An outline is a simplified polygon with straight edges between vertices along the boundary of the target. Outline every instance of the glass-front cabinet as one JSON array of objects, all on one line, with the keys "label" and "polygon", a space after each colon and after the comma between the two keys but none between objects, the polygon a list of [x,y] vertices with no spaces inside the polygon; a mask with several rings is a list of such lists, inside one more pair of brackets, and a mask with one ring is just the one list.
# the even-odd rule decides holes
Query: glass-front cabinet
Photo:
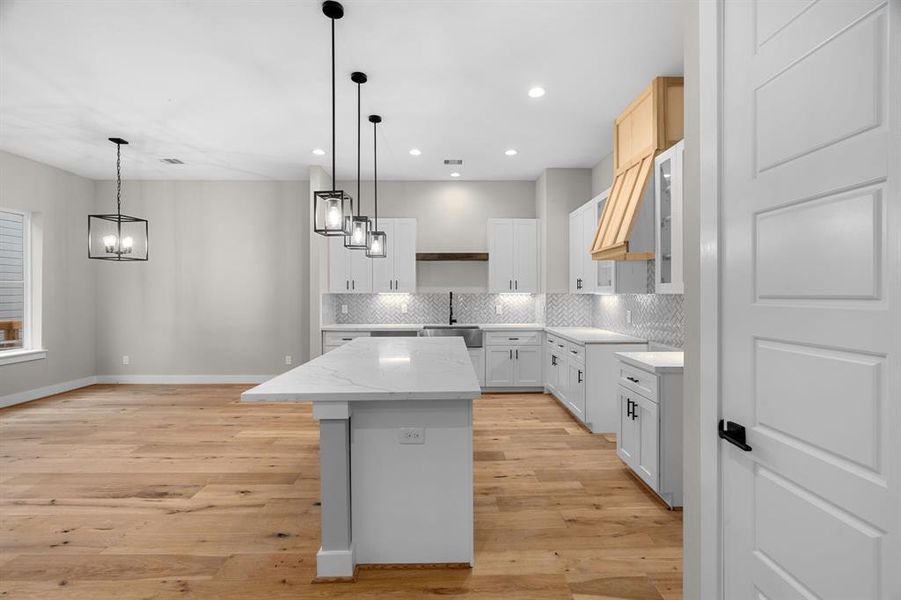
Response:
[{"label": "glass-front cabinet", "polygon": [[682,197],[683,179],[682,162],[684,151],[684,139],[655,158],[655,175],[653,179],[655,187],[656,244],[655,261],[655,291],[659,294],[683,294],[682,257]]}]

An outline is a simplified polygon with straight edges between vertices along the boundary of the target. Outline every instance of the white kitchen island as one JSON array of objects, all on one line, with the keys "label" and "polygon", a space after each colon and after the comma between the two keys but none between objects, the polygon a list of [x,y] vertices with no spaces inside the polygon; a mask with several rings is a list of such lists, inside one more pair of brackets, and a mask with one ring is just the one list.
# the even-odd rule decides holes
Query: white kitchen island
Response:
[{"label": "white kitchen island", "polygon": [[313,415],[320,423],[321,547],[317,555],[317,580],[353,579],[357,564],[401,564],[472,565],[473,557],[472,401],[481,393],[463,338],[376,338],[361,337],[243,393],[242,401],[313,402]]}]

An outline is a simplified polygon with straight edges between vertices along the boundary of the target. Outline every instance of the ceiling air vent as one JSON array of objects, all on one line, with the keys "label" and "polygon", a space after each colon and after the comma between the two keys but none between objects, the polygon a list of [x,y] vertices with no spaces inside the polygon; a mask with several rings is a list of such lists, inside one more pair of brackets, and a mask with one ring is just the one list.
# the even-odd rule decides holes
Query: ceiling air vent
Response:
[{"label": "ceiling air vent", "polygon": [[176,158],[161,158],[160,161],[167,164],[180,165],[185,163],[181,160]]},{"label": "ceiling air vent", "polygon": [[463,160],[459,159],[445,159],[444,162],[445,165],[461,165],[463,164]]}]

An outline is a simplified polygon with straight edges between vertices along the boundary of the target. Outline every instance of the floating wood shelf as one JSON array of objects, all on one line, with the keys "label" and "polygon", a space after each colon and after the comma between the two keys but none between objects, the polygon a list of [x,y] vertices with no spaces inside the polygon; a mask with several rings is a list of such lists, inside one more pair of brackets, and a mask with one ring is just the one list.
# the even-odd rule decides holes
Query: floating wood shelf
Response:
[{"label": "floating wood shelf", "polygon": [[488,261],[490,255],[486,252],[425,252],[416,254],[416,261],[479,261],[483,262]]}]

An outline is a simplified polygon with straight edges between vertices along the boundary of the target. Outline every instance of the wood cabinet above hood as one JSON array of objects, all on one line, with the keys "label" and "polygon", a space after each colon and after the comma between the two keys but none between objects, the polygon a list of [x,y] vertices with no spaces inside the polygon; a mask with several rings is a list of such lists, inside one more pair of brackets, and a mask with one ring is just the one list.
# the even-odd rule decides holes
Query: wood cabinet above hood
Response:
[{"label": "wood cabinet above hood", "polygon": [[683,138],[683,77],[658,77],[636,98],[616,120],[614,126],[614,181],[598,225],[591,251],[594,260],[648,260],[654,257],[653,248],[631,248],[630,243],[632,231],[643,205],[644,193],[650,177],[655,156]]}]

